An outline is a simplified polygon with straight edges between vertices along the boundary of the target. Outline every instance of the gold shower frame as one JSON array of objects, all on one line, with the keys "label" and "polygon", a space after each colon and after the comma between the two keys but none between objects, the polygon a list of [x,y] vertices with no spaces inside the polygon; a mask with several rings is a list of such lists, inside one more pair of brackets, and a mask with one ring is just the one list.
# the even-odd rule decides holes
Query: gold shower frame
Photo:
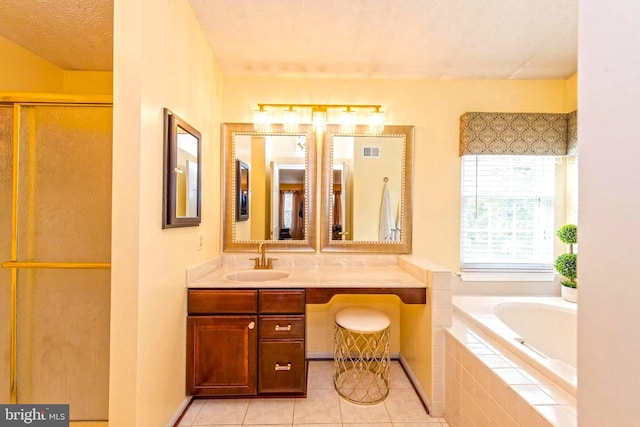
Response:
[{"label": "gold shower frame", "polygon": [[[102,95],[89,96],[40,93],[27,94],[21,93],[0,93],[0,105],[12,105],[14,110],[13,119],[13,164],[11,216],[11,260],[2,262],[0,266],[11,270],[10,297],[10,403],[15,404],[17,400],[17,269],[111,269],[111,263],[75,262],[25,262],[17,260],[18,248],[18,223],[19,151],[20,107],[25,106],[48,105],[67,106],[107,106],[112,105],[112,96]],[[74,423],[74,425],[80,426],[84,422]]]}]

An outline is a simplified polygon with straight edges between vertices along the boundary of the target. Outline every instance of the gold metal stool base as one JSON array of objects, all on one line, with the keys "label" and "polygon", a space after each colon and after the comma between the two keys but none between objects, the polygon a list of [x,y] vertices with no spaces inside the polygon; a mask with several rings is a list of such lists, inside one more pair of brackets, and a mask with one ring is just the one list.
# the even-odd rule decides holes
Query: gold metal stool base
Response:
[{"label": "gold metal stool base", "polygon": [[343,327],[336,323],[334,339],[335,348],[334,361],[334,385],[340,396],[353,403],[369,405],[379,403],[387,397],[389,390],[390,355],[389,350],[389,327],[377,332],[363,333],[353,331]]}]

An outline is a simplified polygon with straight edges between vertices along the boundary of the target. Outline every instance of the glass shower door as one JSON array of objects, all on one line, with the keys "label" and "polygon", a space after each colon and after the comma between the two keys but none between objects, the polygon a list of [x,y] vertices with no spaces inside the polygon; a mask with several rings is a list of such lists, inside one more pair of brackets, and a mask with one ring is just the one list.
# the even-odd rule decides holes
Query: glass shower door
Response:
[{"label": "glass shower door", "polygon": [[16,403],[69,403],[71,420],[106,420],[108,416],[109,337],[110,284],[112,107],[97,105],[21,105],[15,109],[20,118],[13,123],[18,129],[13,165],[18,169],[12,176],[15,216],[11,229],[11,258],[4,266],[15,272],[16,311],[15,320],[16,337],[13,398]]},{"label": "glass shower door", "polygon": [[[13,153],[13,106],[0,106],[0,261],[11,260],[12,200],[12,181],[13,169],[12,165]],[[0,268],[0,403],[5,404],[10,403],[11,341],[11,306],[11,270]]]}]

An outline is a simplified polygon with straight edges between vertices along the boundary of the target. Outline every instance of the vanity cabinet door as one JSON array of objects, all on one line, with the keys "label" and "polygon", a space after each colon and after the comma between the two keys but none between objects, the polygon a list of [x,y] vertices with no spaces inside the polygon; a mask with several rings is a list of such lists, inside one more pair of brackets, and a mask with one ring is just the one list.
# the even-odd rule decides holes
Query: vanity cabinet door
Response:
[{"label": "vanity cabinet door", "polygon": [[257,340],[257,315],[225,315],[223,316],[187,316],[187,378],[186,391],[188,395],[228,396],[235,395],[252,395],[256,394]]}]

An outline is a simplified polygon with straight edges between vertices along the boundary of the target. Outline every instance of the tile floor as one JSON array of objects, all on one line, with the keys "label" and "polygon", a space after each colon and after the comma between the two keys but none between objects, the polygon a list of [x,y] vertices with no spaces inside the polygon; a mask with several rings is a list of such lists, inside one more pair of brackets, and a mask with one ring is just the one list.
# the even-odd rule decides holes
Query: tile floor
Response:
[{"label": "tile floor", "polygon": [[392,361],[390,391],[385,401],[375,405],[366,406],[354,405],[339,397],[333,386],[333,361],[310,361],[307,394],[307,398],[253,399],[195,399],[178,426],[219,427],[267,427],[449,427],[444,419],[428,416],[398,361]]}]

